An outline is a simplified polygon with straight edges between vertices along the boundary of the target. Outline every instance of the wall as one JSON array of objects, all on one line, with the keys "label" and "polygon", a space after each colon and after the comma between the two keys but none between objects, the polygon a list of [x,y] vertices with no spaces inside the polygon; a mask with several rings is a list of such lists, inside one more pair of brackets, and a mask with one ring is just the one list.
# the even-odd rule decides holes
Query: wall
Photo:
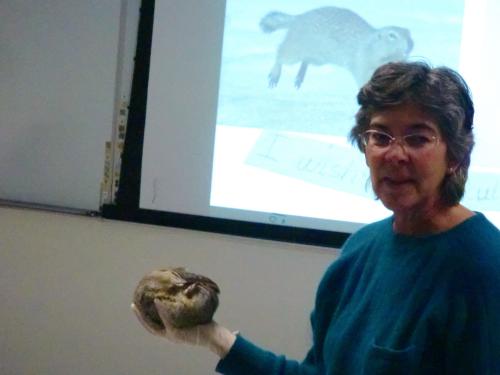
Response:
[{"label": "wall", "polygon": [[138,0],[118,0],[108,1],[90,0],[0,1],[0,87],[0,175],[10,177],[0,179],[0,198],[19,201],[97,210],[99,205],[99,195],[104,165],[105,142],[110,140],[114,123],[115,104],[127,86],[122,75],[130,74],[131,51],[135,47],[133,29],[125,36],[125,31],[137,23]]},{"label": "wall", "polygon": [[325,269],[337,256],[336,250],[215,234],[30,210],[0,207],[0,371],[1,375],[44,374],[50,375],[169,374],[212,374],[217,358],[203,349],[172,345],[148,334],[142,329],[129,309],[133,289],[142,275],[152,269],[165,266],[187,266],[191,271],[205,274],[217,281],[221,288],[221,304],[214,318],[229,328],[241,331],[244,335],[262,346],[301,360],[310,344],[309,316],[313,303],[316,286]]}]

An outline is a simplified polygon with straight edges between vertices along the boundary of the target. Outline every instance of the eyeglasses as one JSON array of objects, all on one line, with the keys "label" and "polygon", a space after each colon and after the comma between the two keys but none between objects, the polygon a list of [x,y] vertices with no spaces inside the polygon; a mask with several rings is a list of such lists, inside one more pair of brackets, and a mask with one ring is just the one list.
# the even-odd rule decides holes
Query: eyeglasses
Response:
[{"label": "eyeglasses", "polygon": [[420,152],[434,147],[439,142],[439,138],[426,132],[419,132],[395,137],[385,132],[373,129],[370,129],[359,135],[365,148],[381,151],[388,149],[394,142],[398,142],[406,151]]}]

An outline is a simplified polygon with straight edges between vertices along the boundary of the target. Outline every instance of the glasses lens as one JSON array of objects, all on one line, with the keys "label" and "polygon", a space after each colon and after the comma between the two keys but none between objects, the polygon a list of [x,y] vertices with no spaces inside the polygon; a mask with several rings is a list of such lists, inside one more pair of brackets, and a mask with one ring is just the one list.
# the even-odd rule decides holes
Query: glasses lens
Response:
[{"label": "glasses lens", "polygon": [[435,137],[425,134],[412,134],[404,137],[404,141],[407,146],[411,148],[417,149],[424,148],[424,147],[432,145],[435,141]]},{"label": "glasses lens", "polygon": [[367,130],[363,135],[364,142],[366,146],[378,147],[383,148],[389,146],[391,142],[391,137],[387,134],[374,130]]},{"label": "glasses lens", "polygon": [[437,142],[437,137],[433,135],[425,133],[426,132],[420,133],[409,134],[401,138],[397,137],[395,138],[384,132],[372,129],[365,131],[362,135],[362,139],[365,147],[371,147],[377,149],[386,149],[394,142],[392,140],[401,139],[403,145],[409,150],[413,150],[415,151],[425,149],[425,148],[434,146]]}]

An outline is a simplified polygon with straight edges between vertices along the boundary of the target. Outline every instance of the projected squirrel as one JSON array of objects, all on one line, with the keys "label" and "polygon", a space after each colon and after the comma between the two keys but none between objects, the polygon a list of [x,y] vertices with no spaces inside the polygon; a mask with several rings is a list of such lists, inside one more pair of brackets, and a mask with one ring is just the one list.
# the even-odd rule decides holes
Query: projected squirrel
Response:
[{"label": "projected squirrel", "polygon": [[263,32],[269,33],[279,29],[289,29],[282,43],[278,46],[275,63],[269,74],[269,87],[275,87],[280,79],[282,65],[301,62],[295,81],[295,85],[298,89],[302,84],[309,64],[315,65],[332,64],[345,68],[350,71],[359,88],[365,83],[378,66],[391,61],[405,60],[413,47],[413,42],[408,29],[394,26],[374,28],[362,18],[351,10],[335,7],[322,7],[297,15],[290,15],[280,12],[270,12],[260,20],[260,26]]}]

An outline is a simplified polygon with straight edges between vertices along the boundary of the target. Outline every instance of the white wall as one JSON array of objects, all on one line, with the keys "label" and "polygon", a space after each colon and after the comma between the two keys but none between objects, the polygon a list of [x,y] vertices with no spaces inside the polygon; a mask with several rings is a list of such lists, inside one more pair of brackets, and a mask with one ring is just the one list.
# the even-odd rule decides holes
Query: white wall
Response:
[{"label": "white wall", "polygon": [[76,208],[97,210],[104,163],[105,142],[111,140],[117,90],[122,87],[117,80],[131,59],[121,61],[119,41],[125,37],[120,24],[125,22],[123,9],[140,0],[113,0],[109,1],[91,0],[26,0],[20,1],[0,0],[0,104],[0,175],[10,177],[0,179],[0,198]]},{"label": "white wall", "polygon": [[325,269],[337,256],[336,250],[192,231],[29,210],[0,207],[0,374],[5,375],[53,375],[166,374],[170,375],[211,374],[216,363],[215,355],[200,349],[172,345],[148,334],[139,326],[129,308],[134,287],[142,275],[152,269],[167,266],[187,266],[191,271],[206,274],[221,286],[221,304],[214,318],[231,329],[235,329],[262,346],[301,360],[310,344],[309,317],[317,284]]}]

